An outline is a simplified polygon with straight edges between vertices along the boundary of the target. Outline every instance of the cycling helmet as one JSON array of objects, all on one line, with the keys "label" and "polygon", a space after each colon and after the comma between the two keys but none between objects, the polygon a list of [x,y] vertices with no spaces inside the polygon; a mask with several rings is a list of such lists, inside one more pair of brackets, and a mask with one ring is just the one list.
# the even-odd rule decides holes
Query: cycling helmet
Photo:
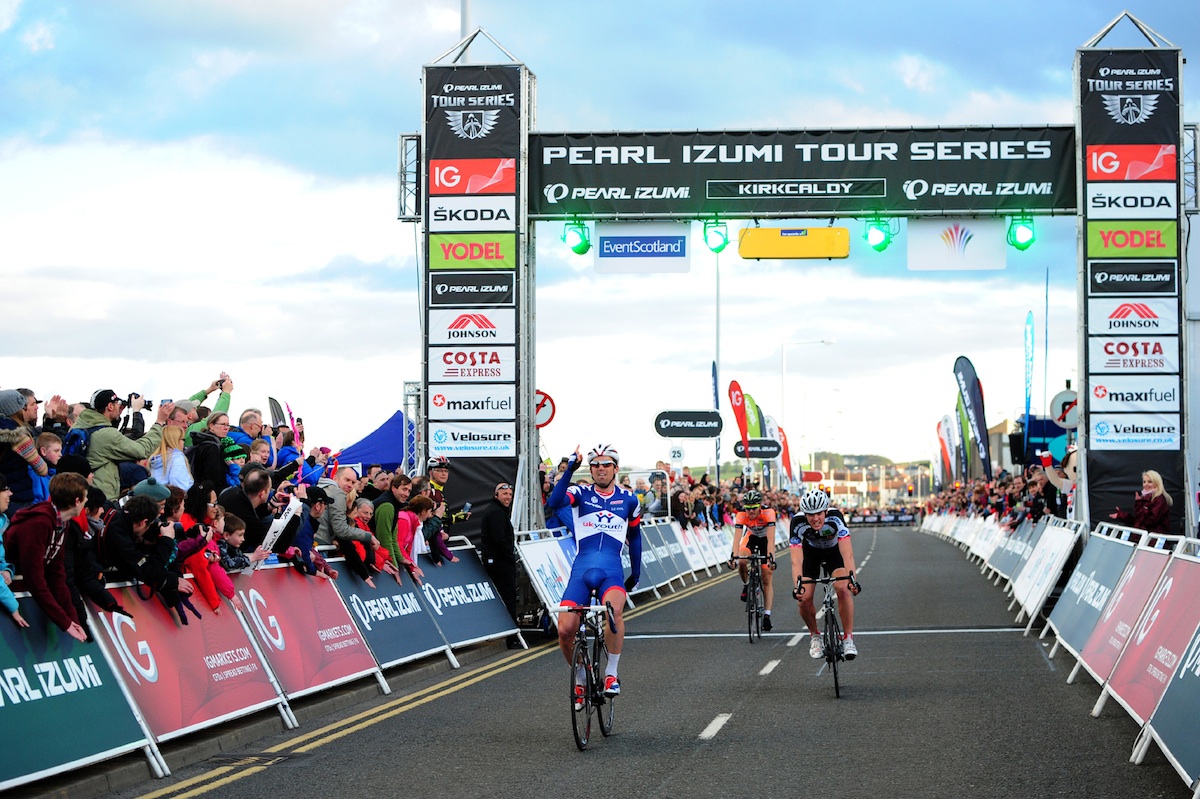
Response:
[{"label": "cycling helmet", "polygon": [[610,445],[601,444],[594,448],[588,453],[587,460],[589,465],[595,460],[603,456],[609,456],[614,462],[619,464],[619,456],[617,450]]},{"label": "cycling helmet", "polygon": [[427,462],[427,469],[444,468],[449,468],[450,462],[446,456],[439,455],[430,457]]},{"label": "cycling helmet", "polygon": [[808,514],[813,514],[825,511],[830,507],[829,499],[825,492],[817,489],[813,489],[806,492],[800,500],[800,508],[803,513]]},{"label": "cycling helmet", "polygon": [[762,495],[759,491],[751,489],[743,494],[741,501],[743,509],[755,509],[761,507],[762,503]]}]

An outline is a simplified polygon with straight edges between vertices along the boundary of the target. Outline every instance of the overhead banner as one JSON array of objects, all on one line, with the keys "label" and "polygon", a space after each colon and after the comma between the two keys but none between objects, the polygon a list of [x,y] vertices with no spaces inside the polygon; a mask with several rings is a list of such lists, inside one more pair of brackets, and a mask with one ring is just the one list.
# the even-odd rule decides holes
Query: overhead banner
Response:
[{"label": "overhead banner", "polygon": [[[964,356],[960,356],[955,362],[954,373],[960,391],[961,407],[970,428],[971,434],[976,443],[982,465],[984,476],[990,481],[992,477],[992,466],[990,455],[982,388],[974,367],[970,360]],[[965,446],[969,446],[968,442],[964,441]]]},{"label": "overhead banner", "polygon": [[[1080,440],[1086,453],[1086,507],[1092,525],[1102,522],[1118,507],[1130,510],[1144,471],[1157,470],[1173,500],[1170,532],[1181,532],[1187,503],[1185,451],[1186,405],[1179,402],[1186,378],[1182,299],[1182,188],[1178,156],[1181,144],[1181,52],[1173,47],[1138,50],[1086,48],[1076,52],[1080,192],[1084,234],[1079,254],[1087,276],[1080,342],[1084,365],[1084,386],[1080,391]],[[1118,388],[1121,399],[1114,402],[1108,394]]]},{"label": "overhead banner", "polygon": [[1065,126],[1008,127],[836,131],[560,133],[530,135],[530,214],[532,218],[606,217],[638,215],[694,219],[708,214],[729,218],[800,217],[808,215],[883,213],[899,214],[1057,211],[1073,212],[1076,207],[1075,130]]}]

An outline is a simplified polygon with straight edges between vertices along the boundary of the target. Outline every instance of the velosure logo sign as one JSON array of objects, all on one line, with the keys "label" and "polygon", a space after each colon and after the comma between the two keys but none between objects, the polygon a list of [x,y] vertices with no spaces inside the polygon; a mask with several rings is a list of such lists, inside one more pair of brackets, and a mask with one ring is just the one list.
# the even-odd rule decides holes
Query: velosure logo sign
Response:
[{"label": "velosure logo sign", "polygon": [[514,269],[517,264],[515,244],[515,234],[510,233],[474,234],[434,234],[429,237],[429,266],[430,270],[453,269]]}]

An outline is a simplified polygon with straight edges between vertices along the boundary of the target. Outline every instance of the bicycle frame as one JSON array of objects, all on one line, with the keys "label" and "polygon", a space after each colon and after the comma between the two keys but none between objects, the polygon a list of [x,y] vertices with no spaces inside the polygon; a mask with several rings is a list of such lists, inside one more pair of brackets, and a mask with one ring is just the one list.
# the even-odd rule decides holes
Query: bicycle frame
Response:
[{"label": "bicycle frame", "polygon": [[746,588],[746,606],[749,641],[753,644],[756,637],[761,639],[762,633],[761,628],[765,607],[764,585],[762,570],[763,564],[772,562],[773,558],[755,553],[748,556],[736,556],[731,560],[738,561],[747,561],[749,565]]},{"label": "bicycle frame", "polygon": [[[549,609],[554,612],[575,612],[580,618],[572,650],[573,654],[570,666],[571,678],[572,728],[577,747],[582,751],[587,747],[590,738],[592,714],[597,714],[601,731],[604,736],[611,734],[614,714],[614,698],[605,697],[603,690],[603,673],[607,655],[604,619],[615,634],[615,614],[609,601],[600,606],[593,595],[591,604],[584,606],[560,606]],[[577,674],[581,670],[585,673],[582,703],[576,707],[578,699],[575,693]]]},{"label": "bicycle frame", "polygon": [[826,664],[834,679],[835,697],[840,697],[839,663],[845,661],[843,632],[837,608],[835,582],[852,580],[850,574],[839,577],[826,576],[813,579],[803,578],[799,581],[799,585],[813,585],[820,584],[824,586],[824,595],[822,601],[822,617],[823,621],[822,638]]}]

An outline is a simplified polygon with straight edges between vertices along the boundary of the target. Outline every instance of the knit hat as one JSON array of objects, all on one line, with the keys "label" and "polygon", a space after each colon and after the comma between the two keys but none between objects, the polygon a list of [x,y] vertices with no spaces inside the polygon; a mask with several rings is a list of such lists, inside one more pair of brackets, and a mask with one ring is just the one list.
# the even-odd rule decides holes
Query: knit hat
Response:
[{"label": "knit hat", "polygon": [[130,493],[135,496],[145,496],[157,502],[169,499],[171,495],[169,488],[165,485],[160,483],[153,477],[149,477],[135,485]]},{"label": "knit hat", "polygon": [[248,458],[248,449],[231,438],[227,437],[222,440],[222,447],[224,455],[224,459],[228,461],[240,458]]},{"label": "knit hat", "polygon": [[57,473],[74,473],[86,477],[93,473],[89,463],[85,457],[80,455],[64,455],[60,457],[56,469]]},{"label": "knit hat", "polygon": [[0,391],[0,417],[7,417],[12,415],[25,408],[27,402],[25,397],[18,391],[14,389]]}]

